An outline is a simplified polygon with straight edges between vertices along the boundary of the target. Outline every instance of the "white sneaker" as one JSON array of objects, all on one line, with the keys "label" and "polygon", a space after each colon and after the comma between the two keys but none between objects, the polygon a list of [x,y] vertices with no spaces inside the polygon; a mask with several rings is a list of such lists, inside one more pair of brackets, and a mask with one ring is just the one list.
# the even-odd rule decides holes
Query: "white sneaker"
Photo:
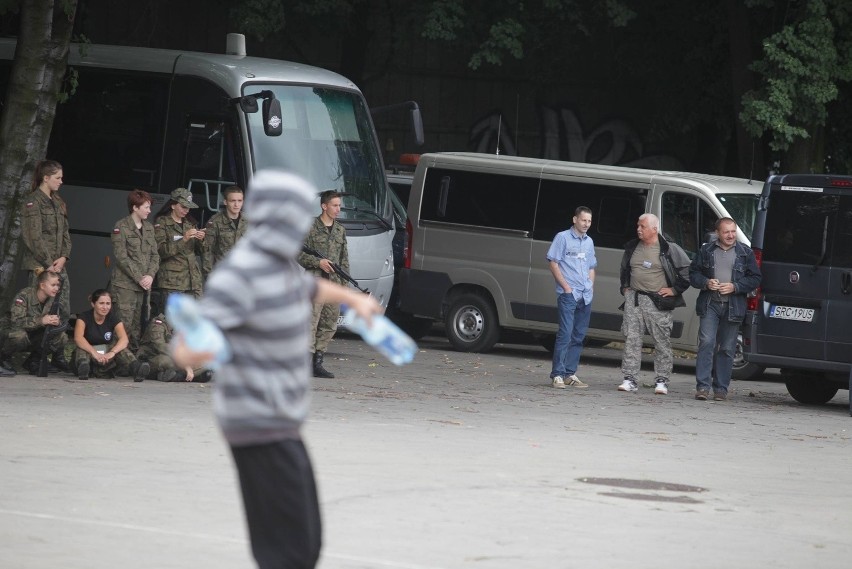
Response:
[{"label": "white sneaker", "polygon": [[619,385],[618,389],[619,391],[632,392],[638,391],[638,386],[635,380],[629,378],[625,378],[623,382]]},{"label": "white sneaker", "polygon": [[658,381],[655,386],[655,390],[654,393],[657,394],[666,395],[668,394],[668,390],[666,382],[662,381]]},{"label": "white sneaker", "polygon": [[578,388],[587,388],[589,385],[581,381],[576,375],[572,374],[564,379],[565,385]]},{"label": "white sneaker", "polygon": [[552,378],[552,387],[555,388],[563,389],[565,388],[565,384],[562,376],[556,376]]}]

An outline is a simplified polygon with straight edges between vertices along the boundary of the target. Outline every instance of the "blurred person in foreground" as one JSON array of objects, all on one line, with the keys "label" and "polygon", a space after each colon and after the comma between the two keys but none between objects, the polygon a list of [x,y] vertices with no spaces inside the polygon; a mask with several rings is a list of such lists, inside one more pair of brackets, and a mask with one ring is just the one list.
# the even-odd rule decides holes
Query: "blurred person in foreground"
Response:
[{"label": "blurred person in foreground", "polygon": [[[234,357],[217,371],[214,386],[214,411],[230,446],[239,475],[253,554],[260,568],[315,568],[321,546],[321,525],[316,486],[309,457],[299,431],[309,409],[311,366],[308,353],[313,303],[345,303],[367,320],[382,309],[371,297],[303,272],[296,261],[305,235],[314,218],[310,212],[316,191],[302,179],[279,171],[259,171],[253,179],[246,206],[252,213],[249,229],[227,257],[211,272],[201,303],[202,312],[218,326],[229,343]],[[213,353],[191,351],[178,335],[172,354],[179,367],[205,367],[214,357]]]}]

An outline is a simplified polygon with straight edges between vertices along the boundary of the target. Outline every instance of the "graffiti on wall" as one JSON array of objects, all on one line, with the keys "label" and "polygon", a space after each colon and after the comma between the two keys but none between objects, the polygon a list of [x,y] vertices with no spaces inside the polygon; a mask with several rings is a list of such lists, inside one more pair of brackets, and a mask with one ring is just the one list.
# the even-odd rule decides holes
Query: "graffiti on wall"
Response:
[{"label": "graffiti on wall", "polygon": [[[643,142],[637,131],[624,120],[612,119],[601,124],[586,134],[574,111],[567,108],[540,107],[538,112],[540,120],[540,152],[538,157],[549,159],[667,170],[682,170],[683,166],[679,160],[671,156],[659,155],[645,156]],[[494,111],[479,120],[471,127],[469,140],[472,152],[518,155],[517,140],[514,129],[507,122],[500,111]]]}]

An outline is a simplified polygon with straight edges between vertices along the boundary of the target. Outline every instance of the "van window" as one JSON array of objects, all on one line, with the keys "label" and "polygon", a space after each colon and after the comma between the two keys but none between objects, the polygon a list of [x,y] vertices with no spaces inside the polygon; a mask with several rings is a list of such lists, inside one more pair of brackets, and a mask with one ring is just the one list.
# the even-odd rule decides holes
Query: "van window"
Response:
[{"label": "van window", "polygon": [[706,234],[715,231],[714,227],[718,217],[715,211],[703,200],[695,196],[674,192],[665,192],[662,197],[661,204],[661,232],[666,239],[677,244],[693,259],[705,239]]},{"label": "van window", "polygon": [[642,191],[635,189],[601,185],[580,182],[543,179],[541,185],[535,226],[533,234],[534,239],[544,241],[552,241],[556,234],[571,227],[575,209],[583,204],[592,210],[592,225],[589,232],[596,246],[622,249],[625,243],[636,237],[635,229],[638,218],[645,210],[645,197]]},{"label": "van window", "polygon": [[[770,196],[768,208],[772,215],[766,215],[766,227],[764,232],[763,255],[764,261],[815,265],[820,264],[836,264],[832,259],[831,237],[834,231],[834,224],[841,207],[841,197],[837,195],[827,195],[822,193],[777,191]],[[849,249],[844,244],[842,249]]]},{"label": "van window", "polygon": [[437,168],[429,168],[426,173],[420,216],[422,220],[437,221],[483,227],[527,231],[532,230],[538,180],[534,178],[481,173]]}]

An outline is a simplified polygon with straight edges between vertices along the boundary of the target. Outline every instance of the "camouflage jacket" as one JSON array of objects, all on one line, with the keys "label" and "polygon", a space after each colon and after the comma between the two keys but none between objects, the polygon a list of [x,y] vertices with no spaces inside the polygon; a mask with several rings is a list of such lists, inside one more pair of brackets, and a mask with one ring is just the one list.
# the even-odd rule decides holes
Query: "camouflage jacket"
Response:
[{"label": "camouflage jacket", "polygon": [[37,189],[25,197],[25,201],[22,207],[22,224],[21,235],[24,246],[24,255],[22,268],[28,270],[48,267],[59,257],[70,258],[71,243],[67,213],[64,201],[56,192],[51,200],[42,190]]},{"label": "camouflage jacket", "polygon": [[157,219],[154,229],[160,261],[159,269],[156,276],[155,287],[163,289],[179,291],[194,291],[200,293],[202,286],[201,272],[196,255],[203,255],[204,246],[203,242],[196,239],[183,239],[184,232],[197,226],[188,219],[184,219],[183,223],[179,224],[169,215],[164,215]]},{"label": "camouflage jacket", "polygon": [[167,322],[164,315],[161,313],[151,319],[141,339],[137,357],[146,361],[160,355],[165,355],[171,357],[169,346],[173,333],[172,327]]},{"label": "camouflage jacket", "polygon": [[231,220],[223,210],[211,217],[206,226],[206,235],[204,240],[205,248],[205,253],[203,258],[202,269],[205,279],[215,266],[230,250],[234,245],[245,233],[248,223],[244,215],[240,215],[237,220]]},{"label": "camouflage jacket", "polygon": [[159,268],[159,258],[157,242],[155,238],[153,224],[143,219],[141,233],[136,227],[132,215],[128,216],[117,221],[111,236],[113,250],[114,266],[111,284],[117,287],[139,291],[143,290],[138,282],[146,275],[155,276]]},{"label": "camouflage jacket", "polygon": [[12,303],[10,311],[10,328],[32,332],[44,327],[42,323],[42,318],[47,315],[52,305],[53,299],[49,298],[43,303],[39,303],[36,287],[27,287],[18,292]]},{"label": "camouflage jacket", "polygon": [[[345,229],[341,223],[334,221],[330,232],[318,216],[314,221],[304,242],[306,246],[324,255],[330,260],[338,265],[346,272],[350,274],[348,252]],[[345,285],[346,281],[337,275],[328,275],[318,267],[321,259],[301,251],[298,258],[298,263],[309,272],[317,276],[327,277],[334,282]]]}]

